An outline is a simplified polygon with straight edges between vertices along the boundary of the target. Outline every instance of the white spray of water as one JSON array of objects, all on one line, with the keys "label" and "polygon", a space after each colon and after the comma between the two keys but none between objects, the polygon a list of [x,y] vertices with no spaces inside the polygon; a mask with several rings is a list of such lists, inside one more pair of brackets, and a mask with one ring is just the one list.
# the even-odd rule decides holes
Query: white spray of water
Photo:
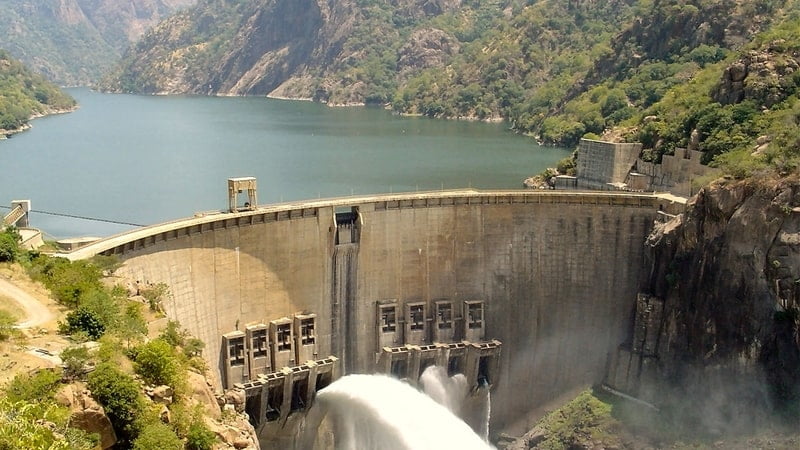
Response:
[{"label": "white spray of water", "polygon": [[422,389],[427,395],[440,404],[446,407],[455,415],[460,416],[461,414],[464,398],[468,395],[469,388],[466,378],[463,374],[459,374],[449,377],[445,368],[438,366],[429,366],[423,372],[419,379]]},{"label": "white spray of water", "polygon": [[441,450],[446,449],[473,450],[485,450],[492,449],[472,429],[447,409],[423,393],[398,380],[383,375],[349,375],[339,379],[318,393],[317,404],[333,419],[338,450]]},{"label": "white spray of water", "polygon": [[489,387],[483,387],[479,390],[485,391],[485,419],[483,423],[482,435],[484,440],[488,442],[489,436],[489,426],[491,418],[491,395]]}]

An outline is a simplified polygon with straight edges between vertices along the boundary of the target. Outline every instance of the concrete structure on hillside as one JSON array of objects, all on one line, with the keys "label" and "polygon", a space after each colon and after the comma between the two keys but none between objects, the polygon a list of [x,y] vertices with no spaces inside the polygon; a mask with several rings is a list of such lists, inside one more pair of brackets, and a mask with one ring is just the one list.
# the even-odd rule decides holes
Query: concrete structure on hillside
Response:
[{"label": "concrete structure on hillside", "polygon": [[667,197],[631,193],[540,191],[486,191],[468,190],[342,198],[278,205],[231,213],[209,214],[137,230],[88,245],[65,255],[74,260],[101,253],[118,255],[125,263],[118,273],[143,282],[169,284],[171,296],[162,302],[167,313],[207,344],[206,359],[216,371],[218,387],[245,389],[248,410],[266,448],[293,448],[304,409],[313,399],[314,392],[343,373],[389,372],[415,383],[424,367],[436,363],[465,374],[471,386],[487,383],[493,387],[492,423],[495,429],[508,427],[531,410],[571,390],[604,380],[608,357],[622,341],[636,300],[643,263],[642,246],[660,210],[671,212],[677,206]]},{"label": "concrete structure on hillside", "polygon": [[577,189],[616,190],[627,181],[628,174],[636,162],[641,152],[642,144],[638,143],[617,143],[585,139],[581,139],[578,150],[577,163]]},{"label": "concrete structure on hillside", "polygon": [[692,184],[694,180],[712,175],[718,174],[719,170],[706,166],[701,163],[703,152],[681,148],[675,148],[673,155],[663,155],[661,163],[648,162],[638,159],[633,170],[629,175],[627,182],[631,189],[636,190],[661,191],[667,191],[680,196],[689,197],[694,194]]},{"label": "concrete structure on hillside", "polygon": [[679,196],[688,197],[692,195],[692,182],[696,179],[715,174],[719,170],[701,164],[702,151],[675,148],[673,155],[663,155],[661,163],[647,162],[640,158],[642,145],[637,143],[618,143],[581,139],[578,149],[576,177],[558,176],[555,180],[555,189],[577,189],[618,190],[638,192],[649,191],[668,192]]},{"label": "concrete structure on hillside", "polygon": [[20,246],[25,249],[32,250],[45,245],[41,231],[35,228],[30,227],[31,200],[12,200],[10,210],[0,221],[0,231],[8,226],[15,226],[20,235]]}]

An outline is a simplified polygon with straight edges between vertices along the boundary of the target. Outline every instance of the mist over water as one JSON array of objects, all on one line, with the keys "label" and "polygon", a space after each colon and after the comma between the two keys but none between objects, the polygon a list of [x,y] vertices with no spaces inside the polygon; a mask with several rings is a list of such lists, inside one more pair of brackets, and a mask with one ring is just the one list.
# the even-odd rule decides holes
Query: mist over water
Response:
[{"label": "mist over water", "polygon": [[[381,375],[348,375],[338,380],[318,393],[315,408],[319,408],[332,419],[338,450],[358,450],[371,449],[394,450],[439,450],[448,449],[471,450],[488,450],[492,448],[464,422],[453,414],[448,408],[406,383],[390,377]],[[453,386],[451,386],[435,390],[440,394]]]},{"label": "mist over water", "polygon": [[[539,147],[534,140],[508,131],[507,125],[396,116],[380,108],[332,108],[312,103],[259,98],[167,97],[103,94],[83,89],[69,89],[81,106],[76,112],[33,120],[33,129],[0,142],[0,205],[9,206],[11,199],[31,199],[34,209],[144,224],[151,224],[189,216],[196,212],[227,208],[227,177],[257,176],[260,204],[309,199],[392,192],[462,188],[507,189],[520,188],[523,178],[540,172],[569,154],[569,150]],[[57,237],[115,234],[132,227],[33,214],[33,225]]]},{"label": "mist over water", "polygon": [[449,377],[445,368],[437,366],[429,366],[422,373],[419,380],[423,391],[433,400],[449,409],[455,415],[460,415],[463,406],[463,402],[469,392],[469,387],[466,379],[463,374],[456,374],[451,377]]}]

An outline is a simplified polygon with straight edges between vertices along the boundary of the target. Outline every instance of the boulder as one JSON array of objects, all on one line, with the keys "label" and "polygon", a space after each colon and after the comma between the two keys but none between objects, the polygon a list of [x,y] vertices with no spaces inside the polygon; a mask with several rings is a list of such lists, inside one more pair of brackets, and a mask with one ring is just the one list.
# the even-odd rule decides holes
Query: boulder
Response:
[{"label": "boulder", "polygon": [[225,396],[226,404],[233,405],[236,412],[240,413],[244,412],[246,399],[246,395],[244,390],[240,389],[233,389],[225,392]]},{"label": "boulder", "polygon": [[205,417],[205,422],[207,426],[217,437],[225,445],[221,448],[231,448],[253,450],[259,450],[260,446],[257,435],[254,428],[249,422],[246,415],[240,414],[233,414],[233,419],[226,419],[225,423],[221,423],[208,417]]},{"label": "boulder", "polygon": [[213,418],[219,420],[221,416],[221,409],[216,397],[206,378],[202,375],[194,372],[188,371],[187,383],[190,391],[190,401],[203,407],[204,414]]},{"label": "boulder", "polygon": [[153,388],[151,392],[149,390],[148,393],[151,397],[155,403],[159,403],[165,405],[169,405],[173,403],[174,390],[170,386],[164,385]]},{"label": "boulder", "polygon": [[100,438],[99,446],[103,449],[109,448],[115,445],[117,440],[113,427],[108,417],[105,413],[104,408],[92,398],[89,391],[80,383],[66,385],[56,393],[55,399],[58,404],[69,408],[70,412],[70,426],[83,430],[89,433],[97,433]]}]

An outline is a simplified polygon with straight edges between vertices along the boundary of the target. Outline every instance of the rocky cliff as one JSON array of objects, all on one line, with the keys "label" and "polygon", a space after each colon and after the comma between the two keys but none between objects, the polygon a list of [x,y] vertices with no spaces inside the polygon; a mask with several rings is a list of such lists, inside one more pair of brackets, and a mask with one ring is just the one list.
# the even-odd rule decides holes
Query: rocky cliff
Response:
[{"label": "rocky cliff", "polygon": [[[103,89],[114,91],[170,94],[185,93],[220,95],[269,95],[294,98],[313,98],[319,101],[341,104],[387,101],[396,82],[397,70],[405,74],[429,67],[441,67],[447,59],[458,51],[458,43],[452,35],[434,27],[412,28],[429,18],[455,10],[461,5],[461,0],[397,0],[390,2],[366,0],[249,0],[241,3],[222,0],[202,0],[197,6],[163,22],[127,54],[119,71],[103,84]],[[403,56],[398,63],[398,50]]]},{"label": "rocky cliff", "polygon": [[195,0],[132,0],[123,2],[115,0],[0,0],[0,48],[4,48],[32,69],[63,85],[86,85],[97,79],[112,67],[128,45],[142,35],[145,30],[178,9],[190,5]]},{"label": "rocky cliff", "polygon": [[800,219],[800,183],[796,178],[723,182],[703,189],[692,200],[684,213],[656,227],[646,244],[651,263],[651,272],[642,289],[634,316],[630,341],[621,347],[609,378],[610,384],[624,391],[635,394],[682,416],[674,419],[697,431],[714,434],[751,429],[772,423],[775,415],[796,424],[800,413]]}]

